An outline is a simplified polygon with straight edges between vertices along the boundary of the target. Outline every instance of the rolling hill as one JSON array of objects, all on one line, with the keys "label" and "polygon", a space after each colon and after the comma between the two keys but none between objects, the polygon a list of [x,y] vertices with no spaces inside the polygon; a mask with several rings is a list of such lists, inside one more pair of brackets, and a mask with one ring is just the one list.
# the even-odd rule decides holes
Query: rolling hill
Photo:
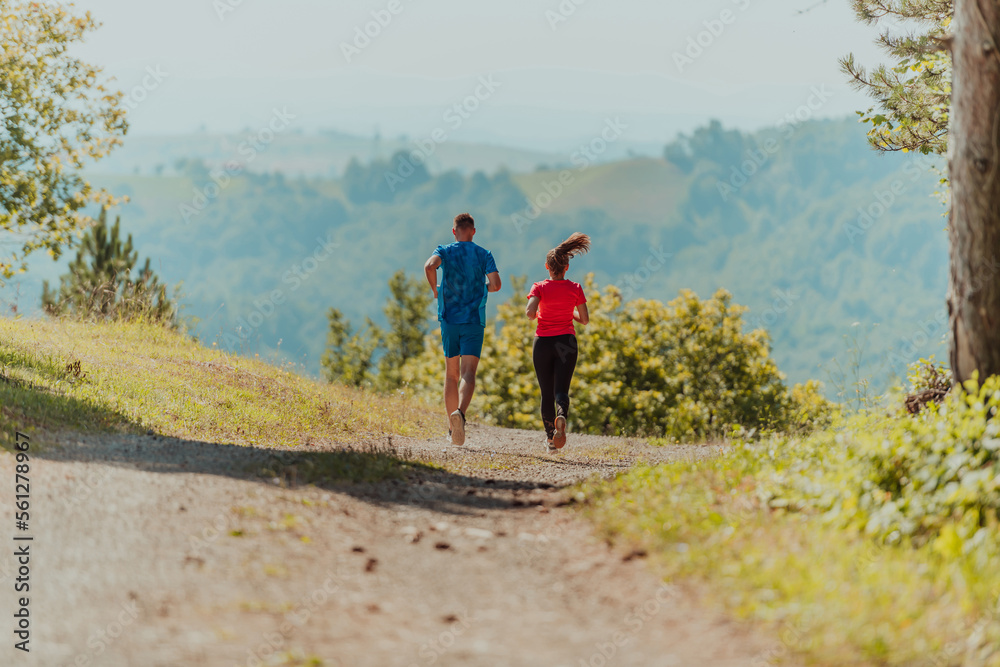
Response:
[{"label": "rolling hill", "polygon": [[[724,286],[749,308],[747,321],[771,331],[775,358],[791,380],[827,379],[828,368],[852,367],[849,337],[870,338],[859,372],[883,379],[904,370],[904,361],[943,351],[941,327],[932,325],[942,311],[947,281],[947,250],[942,205],[932,197],[938,180],[917,157],[874,155],[867,147],[862,126],[848,121],[811,121],[795,128],[790,137],[776,129],[746,135],[712,124],[672,144],[664,159],[639,158],[579,169],[563,156],[541,170],[479,172],[439,171],[411,177],[404,189],[361,197],[358,183],[322,177],[290,177],[278,172],[242,172],[192,215],[182,211],[212,189],[207,167],[194,160],[176,174],[104,174],[93,179],[132,200],[119,211],[139,250],[168,282],[183,281],[187,316],[197,317],[196,335],[232,350],[282,355],[315,372],[325,343],[327,309],[335,305],[358,323],[368,315],[379,321],[390,275],[402,267],[416,276],[435,245],[451,241],[450,222],[455,214],[469,209],[479,221],[478,243],[492,249],[503,274],[540,279],[545,252],[573,231],[587,231],[595,249],[570,267],[575,278],[592,271],[600,284],[618,284],[640,297],[668,300],[686,286],[705,296]],[[62,267],[39,258],[27,276],[6,286],[0,297],[25,312],[37,304],[41,278],[55,279]],[[357,176],[378,187],[390,165],[386,158],[369,161]],[[539,197],[565,170],[570,176],[558,197]],[[527,226],[515,222],[538,201],[548,203]],[[311,155],[303,139],[303,161]],[[499,299],[513,296],[506,286]],[[668,254],[667,262],[650,261]]]}]

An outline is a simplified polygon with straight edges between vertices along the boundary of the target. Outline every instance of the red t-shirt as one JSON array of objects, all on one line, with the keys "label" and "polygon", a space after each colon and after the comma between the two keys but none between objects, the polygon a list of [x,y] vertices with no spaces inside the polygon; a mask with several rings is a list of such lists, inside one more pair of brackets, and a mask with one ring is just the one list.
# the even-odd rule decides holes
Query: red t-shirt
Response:
[{"label": "red t-shirt", "polygon": [[547,337],[571,334],[576,334],[573,317],[575,307],[586,303],[586,298],[582,286],[578,283],[567,280],[553,280],[549,279],[533,284],[527,298],[539,297],[540,301],[538,309],[536,335],[540,337]]}]

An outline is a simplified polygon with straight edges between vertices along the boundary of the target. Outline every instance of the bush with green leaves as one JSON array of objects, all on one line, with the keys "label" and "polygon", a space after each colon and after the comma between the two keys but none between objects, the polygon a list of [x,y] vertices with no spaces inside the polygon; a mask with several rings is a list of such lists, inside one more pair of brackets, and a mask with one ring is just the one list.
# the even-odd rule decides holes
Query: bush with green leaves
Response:
[{"label": "bush with green leaves", "polygon": [[987,543],[1000,524],[1000,425],[995,418],[1000,407],[1000,378],[994,377],[979,385],[973,381],[948,396],[941,404],[931,403],[920,414],[877,419],[868,417],[803,439],[776,439],[765,444],[741,446],[739,455],[762,458],[761,497],[769,506],[819,512],[836,524],[852,527],[887,543],[931,544],[945,555],[962,555]]},{"label": "bush with green leaves", "polygon": [[597,522],[602,538],[632,550],[646,550],[667,579],[701,580],[710,596],[724,602],[734,615],[776,625],[789,640],[781,645],[781,661],[759,660],[757,664],[861,665],[941,665],[975,667],[1000,666],[1000,534],[996,529],[995,417],[991,419],[1000,383],[995,379],[961,399],[953,394],[935,417],[927,410],[917,417],[862,412],[839,418],[835,426],[805,438],[776,437],[732,443],[713,457],[679,460],[654,466],[640,465],[610,481],[593,480],[576,490],[577,507]]},{"label": "bush with green leaves", "polygon": [[[604,434],[626,434],[688,441],[722,436],[737,427],[747,430],[806,428],[825,422],[831,407],[821,396],[818,383],[803,384],[790,393],[769,353],[768,336],[763,330],[744,332],[744,308],[732,302],[732,296],[723,289],[704,301],[687,289],[670,303],[641,299],[625,302],[615,286],[599,291],[590,276],[585,282],[591,316],[589,325],[577,327],[580,355],[571,393],[571,422],[574,431]],[[497,322],[488,328],[478,377],[477,410],[490,422],[506,427],[540,428],[540,396],[531,359],[535,324],[524,316],[525,298],[517,296],[499,306]],[[423,353],[403,366],[403,381],[413,392],[437,400],[443,380],[443,365],[438,338],[429,336]],[[515,294],[525,293],[525,281],[514,281]]]}]

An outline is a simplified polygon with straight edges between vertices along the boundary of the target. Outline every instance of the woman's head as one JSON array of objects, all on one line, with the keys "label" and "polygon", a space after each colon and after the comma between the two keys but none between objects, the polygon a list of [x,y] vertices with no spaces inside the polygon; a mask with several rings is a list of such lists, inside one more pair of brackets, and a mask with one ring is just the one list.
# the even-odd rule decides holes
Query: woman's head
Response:
[{"label": "woman's head", "polygon": [[590,248],[590,237],[584,234],[578,232],[573,234],[567,239],[555,248],[549,251],[546,258],[546,266],[554,277],[562,277],[567,271],[570,259],[574,256],[588,252]]}]

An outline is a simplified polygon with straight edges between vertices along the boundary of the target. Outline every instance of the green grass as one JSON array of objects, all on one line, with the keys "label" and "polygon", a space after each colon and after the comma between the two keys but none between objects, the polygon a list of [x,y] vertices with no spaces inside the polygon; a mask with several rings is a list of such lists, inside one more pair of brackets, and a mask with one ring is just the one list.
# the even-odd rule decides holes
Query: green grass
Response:
[{"label": "green grass", "polygon": [[[379,396],[316,381],[255,358],[244,358],[205,347],[179,333],[153,325],[137,323],[90,324],[64,320],[4,319],[0,319],[0,427],[8,443],[15,429],[38,431],[70,430],[143,433],[148,430],[178,438],[261,447],[313,445],[369,441],[393,434],[425,435],[434,417],[427,408],[400,398]],[[316,478],[339,475],[338,468],[356,470],[362,454],[379,459],[375,469],[365,468],[362,477],[383,476],[380,466],[394,467],[400,459],[377,452],[357,450],[338,464],[318,458],[313,462]]]},{"label": "green grass", "polygon": [[650,551],[666,578],[692,577],[702,582],[718,604],[739,617],[768,624],[781,642],[760,664],[780,664],[782,656],[810,665],[1000,665],[1000,613],[996,605],[1000,589],[1000,569],[982,554],[946,555],[929,544],[922,547],[881,545],[858,532],[833,526],[817,514],[793,513],[769,506],[761,484],[775,469],[761,463],[760,450],[751,456],[740,445],[715,460],[638,467],[612,482],[595,482],[582,487],[582,511],[597,524],[607,539]]}]

